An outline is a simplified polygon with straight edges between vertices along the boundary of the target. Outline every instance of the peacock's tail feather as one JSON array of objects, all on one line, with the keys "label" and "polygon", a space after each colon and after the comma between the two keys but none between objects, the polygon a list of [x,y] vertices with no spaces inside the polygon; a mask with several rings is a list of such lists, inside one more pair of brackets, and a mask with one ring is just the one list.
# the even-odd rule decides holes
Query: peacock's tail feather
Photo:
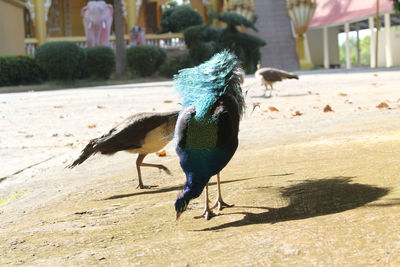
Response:
[{"label": "peacock's tail feather", "polygon": [[245,104],[240,85],[240,68],[237,57],[232,53],[226,50],[214,55],[211,59],[196,67],[180,70],[178,75],[175,75],[174,80],[176,89],[183,97],[183,108],[194,104],[196,111],[196,115],[195,116],[197,120],[211,120],[214,118],[209,113],[210,109],[218,98],[223,95],[230,94],[236,99],[238,105],[238,109],[241,117],[244,110],[244,106]]}]

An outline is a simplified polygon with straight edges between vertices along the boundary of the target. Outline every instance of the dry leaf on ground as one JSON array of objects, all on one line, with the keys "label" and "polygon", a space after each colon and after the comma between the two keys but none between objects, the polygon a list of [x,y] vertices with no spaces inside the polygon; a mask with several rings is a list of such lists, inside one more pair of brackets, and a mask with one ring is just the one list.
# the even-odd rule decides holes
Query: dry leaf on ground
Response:
[{"label": "dry leaf on ground", "polygon": [[166,156],[166,152],[167,151],[163,150],[159,152],[156,152],[156,155],[160,156],[158,157],[162,157]]},{"label": "dry leaf on ground", "polygon": [[296,112],[291,115],[294,116],[301,116],[304,114],[299,111],[296,111]]},{"label": "dry leaf on ground", "polygon": [[331,105],[326,105],[323,110],[325,112],[334,112],[330,106]]},{"label": "dry leaf on ground", "polygon": [[89,128],[96,128],[96,124],[93,124],[91,125],[86,126]]},{"label": "dry leaf on ground", "polygon": [[273,112],[279,112],[279,111],[276,107],[272,106],[271,105],[268,109]]},{"label": "dry leaf on ground", "polygon": [[347,94],[342,92],[341,93],[340,91],[339,96],[347,96]]},{"label": "dry leaf on ground", "polygon": [[375,107],[382,109],[380,108],[389,108],[389,105],[385,102],[381,102],[380,104]]}]

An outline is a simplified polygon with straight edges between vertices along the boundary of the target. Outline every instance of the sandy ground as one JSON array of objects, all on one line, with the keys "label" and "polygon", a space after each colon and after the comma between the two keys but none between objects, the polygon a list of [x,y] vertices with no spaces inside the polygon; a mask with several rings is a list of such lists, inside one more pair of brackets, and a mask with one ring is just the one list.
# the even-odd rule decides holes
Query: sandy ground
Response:
[{"label": "sandy ground", "polygon": [[[400,70],[342,73],[302,74],[299,81],[287,81],[277,84],[272,98],[260,97],[265,91],[249,76],[243,88],[250,89],[247,99],[248,110],[240,126],[240,144],[234,158],[221,173],[223,200],[236,206],[221,211],[221,215],[209,220],[194,220],[192,216],[201,214],[204,205],[202,196],[190,203],[190,209],[183,214],[179,222],[175,221],[173,203],[185,180],[171,142],[166,148],[167,157],[150,156],[144,161],[165,164],[173,172],[172,177],[151,168],[142,168],[144,184],[159,186],[148,190],[136,190],[137,180],[134,155],[122,152],[110,157],[96,155],[73,170],[63,168],[71,162],[90,139],[101,135],[130,114],[143,111],[166,111],[179,109],[179,97],[174,93],[172,82],[166,82],[0,95],[0,197],[23,195],[0,207],[0,265],[48,265],[173,266],[284,266],[291,265],[314,266],[400,266]],[[215,177],[210,185],[211,199],[215,199]],[[329,105],[334,112],[323,112],[325,105]],[[384,101],[389,108],[376,108]],[[251,113],[252,106],[258,102],[260,106]]]}]

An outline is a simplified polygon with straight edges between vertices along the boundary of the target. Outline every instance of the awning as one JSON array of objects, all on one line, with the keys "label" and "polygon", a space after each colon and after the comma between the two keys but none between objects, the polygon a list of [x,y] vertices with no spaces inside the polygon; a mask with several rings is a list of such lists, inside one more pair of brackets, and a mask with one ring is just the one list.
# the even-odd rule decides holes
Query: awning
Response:
[{"label": "awning", "polygon": [[[369,16],[376,14],[376,0],[317,0],[317,7],[314,15],[309,27],[318,27],[328,25],[337,25],[342,24],[346,22],[351,22],[367,18]],[[393,9],[393,2],[390,0],[379,0],[380,4],[379,5],[380,13],[389,11]]]}]

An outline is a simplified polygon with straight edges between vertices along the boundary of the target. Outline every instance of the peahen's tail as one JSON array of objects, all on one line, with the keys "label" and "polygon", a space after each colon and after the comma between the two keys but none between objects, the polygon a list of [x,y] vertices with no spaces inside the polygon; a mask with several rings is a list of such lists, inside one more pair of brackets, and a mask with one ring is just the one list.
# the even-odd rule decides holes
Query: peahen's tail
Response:
[{"label": "peahen's tail", "polygon": [[78,159],[77,159],[71,164],[66,167],[68,168],[72,168],[76,166],[76,165],[80,165],[82,163],[88,158],[92,155],[98,152],[99,152],[98,147],[97,148],[98,143],[101,138],[95,138],[90,141],[82,151],[81,154]]}]

